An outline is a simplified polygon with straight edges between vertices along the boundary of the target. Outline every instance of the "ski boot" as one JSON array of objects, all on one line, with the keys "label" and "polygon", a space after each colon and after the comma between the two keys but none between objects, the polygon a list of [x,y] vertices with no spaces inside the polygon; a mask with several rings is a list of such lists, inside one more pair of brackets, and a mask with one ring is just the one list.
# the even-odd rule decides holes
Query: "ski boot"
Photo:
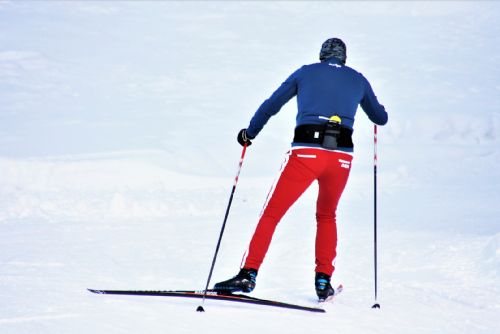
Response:
[{"label": "ski boot", "polygon": [[323,302],[327,300],[327,299],[335,294],[335,292],[330,282],[331,277],[330,276],[323,273],[318,272],[315,276],[315,285],[316,293],[319,299],[319,302]]},{"label": "ski boot", "polygon": [[257,270],[253,269],[249,269],[243,268],[237,275],[232,278],[228,280],[217,283],[214,286],[214,290],[222,294],[230,294],[236,292],[242,292],[247,293],[252,292],[256,285]]}]

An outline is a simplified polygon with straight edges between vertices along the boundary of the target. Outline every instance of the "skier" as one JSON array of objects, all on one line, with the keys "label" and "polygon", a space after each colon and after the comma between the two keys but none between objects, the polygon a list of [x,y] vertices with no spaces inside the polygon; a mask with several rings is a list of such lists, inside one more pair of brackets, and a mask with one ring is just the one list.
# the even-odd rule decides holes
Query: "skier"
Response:
[{"label": "skier", "polygon": [[346,65],[346,44],[339,38],[330,38],[323,43],[319,55],[320,62],[303,66],[288,77],[274,93],[261,105],[252,118],[248,127],[239,131],[237,139],[240,144],[249,146],[270,118],[277,113],[292,97],[297,96],[298,113],[296,117],[296,126],[291,150],[287,154],[280,176],[270,192],[238,274],[231,279],[215,284],[214,289],[222,293],[250,292],[255,288],[257,274],[267,252],[276,226],[289,208],[309,186],[314,180],[318,181],[319,189],[316,207],[317,229],[315,243],[315,287],[318,298],[324,300],[335,293],[330,282],[333,273],[337,242],[336,209],[350,172],[353,148],[352,137],[354,118],[359,104],[371,121],[379,125],[387,124],[388,117],[384,107],[379,103],[367,79],[361,74]]}]

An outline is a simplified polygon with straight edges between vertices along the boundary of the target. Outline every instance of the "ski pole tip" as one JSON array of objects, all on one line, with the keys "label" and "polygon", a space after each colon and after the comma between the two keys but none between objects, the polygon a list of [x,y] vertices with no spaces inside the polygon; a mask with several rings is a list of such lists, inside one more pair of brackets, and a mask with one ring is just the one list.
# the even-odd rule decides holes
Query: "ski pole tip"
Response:
[{"label": "ski pole tip", "polygon": [[376,303],[372,306],[372,309],[380,309],[380,304]]},{"label": "ski pole tip", "polygon": [[196,310],[198,312],[205,312],[204,308],[202,308],[204,307],[200,305]]}]

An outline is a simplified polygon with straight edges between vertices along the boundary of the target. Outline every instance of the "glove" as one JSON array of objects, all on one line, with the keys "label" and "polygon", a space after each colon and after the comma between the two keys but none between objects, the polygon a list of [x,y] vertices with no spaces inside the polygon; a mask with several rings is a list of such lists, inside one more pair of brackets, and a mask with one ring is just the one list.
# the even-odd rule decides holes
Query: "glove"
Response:
[{"label": "glove", "polygon": [[247,134],[247,129],[241,129],[238,134],[237,138],[238,142],[241,146],[245,146],[245,143],[248,147],[249,146],[252,144],[251,139],[253,139],[256,137],[252,137]]}]

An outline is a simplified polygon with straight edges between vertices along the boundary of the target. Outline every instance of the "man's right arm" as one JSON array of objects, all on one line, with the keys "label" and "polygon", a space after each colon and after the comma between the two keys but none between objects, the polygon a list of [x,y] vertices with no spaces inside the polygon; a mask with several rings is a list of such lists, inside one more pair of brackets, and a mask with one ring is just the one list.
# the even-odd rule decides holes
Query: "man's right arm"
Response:
[{"label": "man's right arm", "polygon": [[364,87],[364,95],[360,103],[360,105],[371,121],[378,125],[385,125],[388,120],[388,115],[386,111],[384,106],[378,102],[376,95],[374,93],[372,88],[367,79],[363,77]]}]

